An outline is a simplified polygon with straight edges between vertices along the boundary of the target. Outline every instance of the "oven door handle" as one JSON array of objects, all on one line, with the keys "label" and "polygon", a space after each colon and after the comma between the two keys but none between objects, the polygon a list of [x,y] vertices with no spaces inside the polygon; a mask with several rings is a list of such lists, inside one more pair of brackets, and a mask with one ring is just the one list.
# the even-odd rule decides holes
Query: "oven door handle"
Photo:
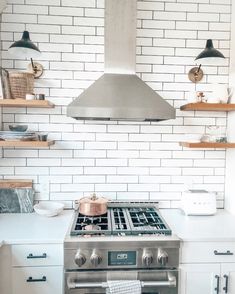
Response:
[{"label": "oven door handle", "polygon": [[[176,281],[176,277],[172,274],[168,272],[168,280],[164,281],[141,281],[141,287],[176,287],[177,283]],[[67,281],[67,285],[68,289],[72,289],[89,288],[108,288],[108,284],[107,282],[93,283],[79,283],[75,280],[73,280],[68,277]]]}]

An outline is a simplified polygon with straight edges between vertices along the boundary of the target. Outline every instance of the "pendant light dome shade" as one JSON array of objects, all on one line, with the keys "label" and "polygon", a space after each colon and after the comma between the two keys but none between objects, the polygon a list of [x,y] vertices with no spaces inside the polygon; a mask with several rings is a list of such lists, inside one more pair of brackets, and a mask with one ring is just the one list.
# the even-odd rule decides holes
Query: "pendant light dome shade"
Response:
[{"label": "pendant light dome shade", "polygon": [[214,48],[213,43],[211,39],[208,39],[206,43],[206,46],[204,50],[197,56],[195,60],[200,61],[200,63],[208,63],[213,64],[211,63],[216,63],[216,59],[218,62],[218,58],[220,58],[225,59],[224,55],[221,52]]},{"label": "pendant light dome shade", "polygon": [[10,46],[8,50],[10,54],[16,57],[23,58],[35,58],[39,57],[41,53],[37,46],[30,40],[29,33],[28,31],[24,31],[22,36],[21,40],[15,42]]}]

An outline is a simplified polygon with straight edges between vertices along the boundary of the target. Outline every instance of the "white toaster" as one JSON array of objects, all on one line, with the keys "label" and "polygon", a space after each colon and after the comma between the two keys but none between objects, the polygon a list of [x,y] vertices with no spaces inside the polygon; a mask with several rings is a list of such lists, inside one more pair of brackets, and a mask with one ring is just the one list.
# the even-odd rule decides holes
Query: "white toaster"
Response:
[{"label": "white toaster", "polygon": [[214,215],[216,212],[216,194],[212,192],[209,192],[205,190],[188,190],[188,191],[182,193],[181,207],[185,214],[188,215]]}]

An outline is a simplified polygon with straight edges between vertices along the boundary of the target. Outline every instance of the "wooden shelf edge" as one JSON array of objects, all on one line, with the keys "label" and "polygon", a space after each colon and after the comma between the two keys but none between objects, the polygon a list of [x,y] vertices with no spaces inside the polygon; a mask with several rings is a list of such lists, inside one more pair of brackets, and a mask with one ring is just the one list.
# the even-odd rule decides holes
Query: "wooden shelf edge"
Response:
[{"label": "wooden shelf edge", "polygon": [[0,147],[28,147],[35,148],[48,147],[55,144],[55,141],[53,140],[49,141],[0,141]]},{"label": "wooden shelf edge", "polygon": [[197,103],[191,103],[183,105],[180,108],[180,110],[185,111],[192,111],[196,110],[201,111],[235,111],[235,104],[231,104],[213,103],[206,103],[201,102]]},{"label": "wooden shelf edge", "polygon": [[31,180],[27,180],[11,179],[2,179],[4,180],[0,180],[0,189],[6,189],[23,188],[32,188],[33,184],[33,181]]},{"label": "wooden shelf edge", "polygon": [[17,99],[0,99],[0,106],[5,107],[24,107],[41,108],[53,108],[55,105],[51,102],[48,100],[35,100]]},{"label": "wooden shelf edge", "polygon": [[235,148],[235,143],[227,143],[211,142],[200,142],[196,143],[186,142],[179,142],[180,146],[184,147],[193,148]]}]

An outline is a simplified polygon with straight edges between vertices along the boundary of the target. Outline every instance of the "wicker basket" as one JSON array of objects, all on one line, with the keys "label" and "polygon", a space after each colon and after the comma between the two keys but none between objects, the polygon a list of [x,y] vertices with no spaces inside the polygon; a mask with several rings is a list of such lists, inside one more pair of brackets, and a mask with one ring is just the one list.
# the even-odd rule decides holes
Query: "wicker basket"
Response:
[{"label": "wicker basket", "polygon": [[26,98],[26,94],[31,93],[33,93],[34,89],[34,76],[32,73],[26,72],[9,72],[9,76],[11,93],[13,99],[15,99],[19,98],[24,99]]}]

